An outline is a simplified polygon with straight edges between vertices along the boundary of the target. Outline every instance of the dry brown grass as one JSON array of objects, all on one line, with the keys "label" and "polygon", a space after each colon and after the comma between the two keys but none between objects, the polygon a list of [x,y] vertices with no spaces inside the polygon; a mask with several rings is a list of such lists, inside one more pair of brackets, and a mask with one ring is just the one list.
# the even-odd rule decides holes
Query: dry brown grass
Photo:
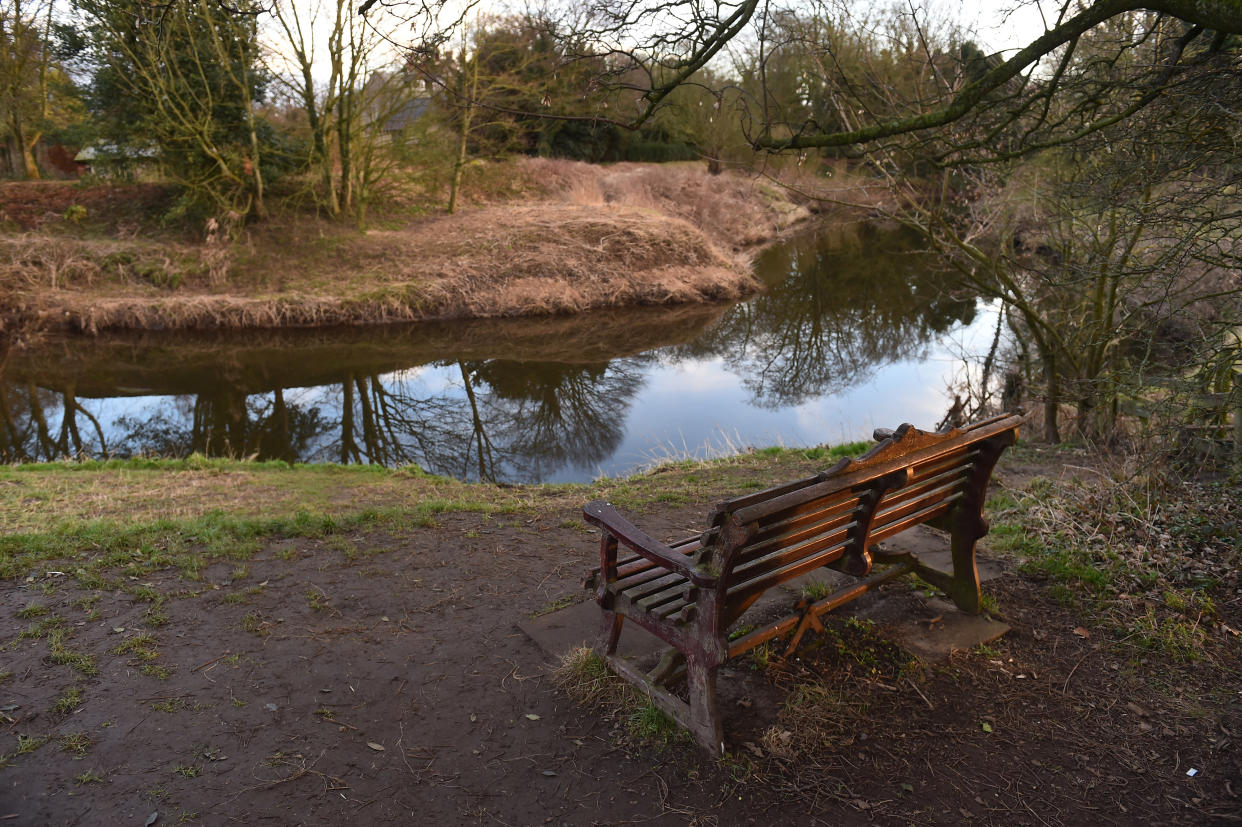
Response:
[{"label": "dry brown grass", "polygon": [[702,164],[693,163],[660,165],[629,163],[602,166],[567,160],[535,158],[526,160],[524,165],[547,189],[549,200],[559,200],[582,206],[622,206],[654,211],[685,220],[726,249],[741,250],[770,240],[795,223],[809,217],[807,208],[791,201],[786,191],[762,176],[728,172],[713,176],[706,173]]},{"label": "dry brown grass", "polygon": [[729,301],[757,292],[760,284],[750,275],[746,253],[810,214],[769,181],[730,173],[711,177],[698,165],[621,164],[604,167],[569,161],[529,159],[513,163],[517,202],[473,208],[451,216],[418,219],[402,227],[359,234],[339,225],[304,218],[273,221],[246,231],[234,246],[136,238],[85,239],[31,234],[0,237],[0,288],[25,324],[43,328],[64,327],[85,332],[128,329],[267,328],[577,313],[591,309]]}]

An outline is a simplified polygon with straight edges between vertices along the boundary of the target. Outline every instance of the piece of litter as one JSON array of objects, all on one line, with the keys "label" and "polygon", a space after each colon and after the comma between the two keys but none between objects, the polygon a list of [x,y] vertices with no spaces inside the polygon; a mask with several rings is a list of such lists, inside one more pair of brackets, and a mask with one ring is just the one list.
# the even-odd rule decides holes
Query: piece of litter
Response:
[{"label": "piece of litter", "polygon": [[264,708],[269,711],[273,712],[277,711],[278,707],[275,703],[269,703],[264,705]]},{"label": "piece of litter", "polygon": [[367,742],[367,746],[374,750],[379,751],[385,751],[385,747],[375,742]]},{"label": "piece of litter", "polygon": [[542,719],[540,715],[532,713],[529,713],[524,716],[528,719],[533,721]]},{"label": "piece of litter", "polygon": [[1186,773],[1187,777],[1195,777],[1199,772],[1196,768],[1192,768],[1188,769]]}]

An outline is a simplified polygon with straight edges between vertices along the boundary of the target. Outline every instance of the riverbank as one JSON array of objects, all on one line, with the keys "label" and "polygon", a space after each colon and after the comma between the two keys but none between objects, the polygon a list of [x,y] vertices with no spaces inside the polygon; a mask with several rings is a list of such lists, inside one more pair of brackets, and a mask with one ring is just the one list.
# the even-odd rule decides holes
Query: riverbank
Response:
[{"label": "riverbank", "polygon": [[81,331],[308,327],[414,321],[561,314],[621,307],[736,301],[761,289],[747,267],[750,253],[812,214],[771,181],[735,173],[710,176],[698,165],[620,164],[606,167],[544,159],[519,159],[487,178],[506,177],[504,190],[477,194],[459,214],[409,216],[409,210],[372,211],[376,229],[364,234],[304,213],[276,213],[227,242],[219,231],[195,240],[160,229],[155,219],[163,203],[158,188],[100,186],[83,189],[62,182],[0,184],[0,200],[8,204],[0,218],[0,295],[5,299],[6,327]]},{"label": "riverbank", "polygon": [[[0,467],[0,605],[5,653],[0,688],[6,743],[0,749],[0,814],[16,825],[142,819],[330,822],[419,818],[445,824],[712,820],[817,823],[1018,823],[1035,810],[1049,823],[1071,823],[1087,809],[1121,822],[1200,824],[1237,815],[1240,727],[1237,583],[1198,588],[1176,580],[1200,565],[1233,566],[1219,546],[1203,546],[1209,526],[1230,527],[1237,505],[1217,488],[1165,493],[1166,520],[1142,560],[1112,553],[1134,544],[1132,521],[1104,522],[1088,534],[1081,518],[1101,512],[1099,478],[1125,472],[1081,451],[1023,445],[1003,458],[991,504],[989,609],[1014,628],[1000,641],[935,663],[919,661],[893,643],[886,623],[857,618],[870,596],[804,639],[797,661],[741,663],[726,669],[728,758],[714,762],[639,707],[584,705],[559,690],[555,666],[516,626],[587,599],[579,580],[598,553],[598,536],[580,519],[583,502],[604,496],[663,538],[697,527],[714,499],[804,475],[834,462],[831,450],[764,450],[710,463],[678,463],[625,479],[570,486],[471,486],[407,470],[244,463],[201,459]],[[881,596],[933,629],[944,618],[920,583],[901,581]],[[1172,507],[1175,502],[1195,502],[1198,520]]]}]

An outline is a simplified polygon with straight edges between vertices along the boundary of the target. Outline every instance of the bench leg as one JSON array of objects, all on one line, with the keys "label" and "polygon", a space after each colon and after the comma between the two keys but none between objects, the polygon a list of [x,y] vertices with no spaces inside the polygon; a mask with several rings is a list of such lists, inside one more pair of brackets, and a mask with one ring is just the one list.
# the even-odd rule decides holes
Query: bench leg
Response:
[{"label": "bench leg", "polygon": [[606,656],[613,655],[616,651],[624,619],[623,616],[613,611],[603,610],[602,615],[601,631],[596,648]]},{"label": "bench leg", "polygon": [[689,717],[688,728],[703,747],[716,756],[724,754],[723,730],[719,715],[715,679],[718,666],[708,664],[695,658],[687,660],[687,686],[689,698]]}]

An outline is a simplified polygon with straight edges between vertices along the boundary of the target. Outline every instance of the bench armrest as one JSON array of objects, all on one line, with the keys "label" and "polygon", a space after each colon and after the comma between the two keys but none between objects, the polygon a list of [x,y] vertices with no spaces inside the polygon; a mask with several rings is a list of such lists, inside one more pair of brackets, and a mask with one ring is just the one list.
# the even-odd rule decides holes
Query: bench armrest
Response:
[{"label": "bench armrest", "polygon": [[696,586],[714,588],[718,578],[699,571],[691,563],[691,559],[654,539],[627,520],[609,503],[602,501],[594,501],[583,508],[585,519],[615,537],[619,542],[650,561],[668,570],[684,576]]}]

